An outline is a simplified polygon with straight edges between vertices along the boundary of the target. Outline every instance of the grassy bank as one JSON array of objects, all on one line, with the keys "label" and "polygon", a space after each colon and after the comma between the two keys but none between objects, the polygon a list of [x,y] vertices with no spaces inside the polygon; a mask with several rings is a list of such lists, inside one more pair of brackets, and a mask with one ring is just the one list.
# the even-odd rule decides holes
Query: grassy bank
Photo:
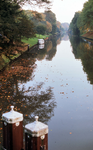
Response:
[{"label": "grassy bank", "polygon": [[[51,35],[40,35],[36,34],[36,37],[27,39],[25,38],[22,39],[23,44],[20,44],[24,46],[20,47],[19,47],[15,45],[15,49],[17,49],[21,51],[16,53],[18,54],[12,55],[10,55],[10,58],[12,59],[10,59],[7,57],[2,53],[1,52],[0,59],[0,70],[2,70],[5,66],[11,62],[11,60],[15,60],[17,58],[22,54],[20,53],[23,53],[27,50],[28,46],[27,46],[29,43],[30,47],[30,48],[35,45],[37,44],[39,38],[40,39],[44,38],[44,39],[50,36]],[[14,50],[14,47],[13,48]]]},{"label": "grassy bank", "polygon": [[49,35],[40,35],[36,34],[36,37],[27,39],[25,38],[22,39],[22,42],[28,44],[29,44],[30,48],[31,47],[36,44],[37,44],[39,38],[40,39],[44,38],[45,39],[47,37],[49,37]]}]

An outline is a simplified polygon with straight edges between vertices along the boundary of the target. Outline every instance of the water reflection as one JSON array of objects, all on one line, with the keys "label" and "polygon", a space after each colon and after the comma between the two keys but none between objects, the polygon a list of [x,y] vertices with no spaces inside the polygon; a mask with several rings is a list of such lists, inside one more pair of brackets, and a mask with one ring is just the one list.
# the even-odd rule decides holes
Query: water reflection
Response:
[{"label": "water reflection", "polygon": [[23,113],[24,117],[24,124],[26,124],[29,122],[34,121],[34,116],[36,115],[40,116],[39,120],[45,123],[47,123],[54,114],[54,108],[56,107],[56,103],[54,99],[54,95],[51,87],[46,87],[48,88],[44,89],[43,88],[44,83],[41,82],[34,85],[29,84],[34,78],[34,72],[37,66],[36,67],[35,61],[36,63],[36,58],[37,52],[34,53],[36,54],[28,54],[28,53],[24,55],[19,59],[13,63],[5,70],[1,73],[0,74],[0,130],[1,128],[0,137],[0,141],[2,141],[2,122],[1,118],[2,114],[8,111],[10,111],[10,106],[13,105],[14,105],[16,111]]},{"label": "water reflection", "polygon": [[[51,59],[55,56],[57,49],[56,50],[57,42],[56,38],[54,38],[48,41],[47,42],[43,50],[39,50],[38,53],[37,58],[39,61],[45,59],[49,61],[49,60],[53,60]],[[60,39],[60,38],[59,37],[59,39]]]},{"label": "water reflection", "polygon": [[[22,57],[7,68],[0,76],[1,80],[0,81],[0,99],[1,97],[0,106],[0,117],[2,113],[10,110],[10,105],[14,105],[16,110],[24,114],[24,124],[28,123],[33,121],[35,115],[39,115],[39,120],[43,122],[48,123],[50,132],[49,133],[49,150],[53,150],[57,149],[61,150],[63,149],[67,150],[69,149],[82,150],[93,149],[93,141],[92,143],[93,135],[93,105],[92,101],[93,97],[93,92],[91,88],[91,85],[87,82],[86,77],[87,72],[88,75],[90,81],[92,81],[92,72],[90,67],[92,67],[92,49],[91,44],[81,40],[77,38],[70,37],[71,44],[68,39],[68,41],[63,41],[60,43],[60,38],[58,37],[57,39],[53,39],[54,42],[51,40],[46,43],[44,49],[40,50],[37,48],[30,52],[25,53]],[[82,65],[86,72],[86,74],[82,69]],[[3,127],[0,121],[0,129]],[[2,130],[0,130],[0,136],[2,136]],[[60,44],[59,46],[56,44]]]},{"label": "water reflection", "polygon": [[90,81],[90,84],[93,84],[93,40],[92,42],[85,40],[81,39],[78,37],[70,37],[70,41],[73,49],[73,54],[74,54],[76,59],[81,59],[83,67],[84,72],[88,73],[87,74],[87,80]]},{"label": "water reflection", "polygon": [[62,40],[66,41],[70,39],[69,38],[68,34],[65,34],[62,38]]}]

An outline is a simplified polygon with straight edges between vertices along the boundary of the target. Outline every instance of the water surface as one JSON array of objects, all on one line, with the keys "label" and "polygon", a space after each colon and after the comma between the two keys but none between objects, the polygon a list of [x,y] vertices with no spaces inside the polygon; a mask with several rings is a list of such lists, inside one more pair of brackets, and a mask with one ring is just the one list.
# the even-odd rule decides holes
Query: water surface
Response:
[{"label": "water surface", "polygon": [[[56,39],[55,38],[50,41],[48,41],[44,49],[36,50],[32,53],[30,52],[24,55],[18,60],[8,67],[0,76],[1,80],[0,81],[0,115],[5,112],[10,110],[10,105],[14,105],[15,109],[16,110],[24,114],[24,125],[30,122],[34,121],[34,116],[39,114],[39,120],[49,125],[49,141],[48,139],[49,150],[92,150],[93,148],[93,85],[92,87],[93,81],[93,48],[92,44],[77,38],[70,38],[70,41],[67,35],[63,37]],[[1,122],[0,127],[1,142],[2,144],[2,124]]]}]

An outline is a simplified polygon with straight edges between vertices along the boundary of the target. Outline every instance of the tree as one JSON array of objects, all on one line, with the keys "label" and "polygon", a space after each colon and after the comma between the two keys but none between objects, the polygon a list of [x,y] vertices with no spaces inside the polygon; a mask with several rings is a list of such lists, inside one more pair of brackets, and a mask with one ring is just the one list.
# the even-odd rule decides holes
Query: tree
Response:
[{"label": "tree", "polygon": [[78,22],[78,26],[81,31],[81,32],[90,31],[88,30],[93,30],[93,0],[89,0],[89,1],[85,3],[82,11],[79,17]]},{"label": "tree", "polygon": [[76,12],[70,24],[70,28],[69,26],[70,30],[72,30],[72,33],[75,35],[80,35],[80,31],[77,25],[78,20],[80,13],[81,12]]},{"label": "tree", "polygon": [[56,18],[55,14],[51,11],[45,11],[46,19],[46,21],[50,22],[52,24],[56,24]]},{"label": "tree", "polygon": [[7,0],[1,0],[0,3],[0,32],[5,36],[10,39],[10,43],[13,39],[15,39],[17,31],[17,19],[19,15],[21,12],[22,11],[18,9],[21,7],[17,4],[8,2]]},{"label": "tree", "polygon": [[37,33],[40,34],[44,35],[46,30],[46,26],[42,24],[40,26],[39,24],[36,28]]},{"label": "tree", "polygon": [[0,3],[0,33],[2,33],[2,35],[7,37],[8,38],[10,42],[8,43],[13,44],[13,41],[19,39],[21,39],[21,36],[25,36],[26,38],[33,37],[35,35],[35,31],[33,22],[30,20],[28,18],[20,8],[19,4],[15,3],[11,3],[6,0],[2,1],[4,0],[1,0]]},{"label": "tree", "polygon": [[47,20],[46,23],[46,29],[47,33],[50,33],[52,31],[52,27],[51,22],[50,24]]},{"label": "tree", "polygon": [[[32,33],[35,31],[32,32],[32,30],[34,29],[33,27],[33,23],[27,19],[28,18],[24,17],[24,15],[22,19],[22,12],[21,8],[23,4],[24,5],[27,2],[32,5],[44,6],[44,4],[50,4],[50,1],[48,0],[0,0],[0,34],[2,34],[8,38],[9,38],[11,44],[12,42],[13,44],[13,40],[15,40],[20,34],[20,32],[22,36],[27,34],[25,34],[26,32],[24,31],[28,31],[29,33],[33,32]],[[24,30],[23,30],[25,33],[19,31],[21,28],[20,27],[24,28]],[[30,24],[31,22],[31,26],[29,25],[27,24]],[[31,36],[32,38],[32,34],[28,34],[31,35],[30,38]],[[23,22],[24,23],[26,24],[24,26]],[[38,18],[38,14],[37,12],[37,16]],[[21,26],[23,25],[23,27]],[[30,26],[31,27],[32,27],[31,29]],[[29,32],[30,30],[31,32]],[[27,25],[27,28],[26,27]],[[29,28],[29,30],[28,29]]]},{"label": "tree", "polygon": [[57,28],[56,24],[52,24],[52,32],[50,33],[55,34],[57,29]]},{"label": "tree", "polygon": [[45,11],[46,18],[46,22],[47,20],[50,24],[51,22],[52,28],[52,29],[51,33],[54,34],[55,34],[56,30],[56,18],[55,14],[51,11]]},{"label": "tree", "polygon": [[62,30],[63,29],[61,24],[58,20],[56,24],[57,24],[57,31],[59,34]]},{"label": "tree", "polygon": [[23,13],[20,18],[19,20],[21,21],[18,23],[18,34],[21,40],[21,35],[23,37],[30,38],[35,36],[36,30],[35,32],[35,27],[34,23],[30,20],[29,20],[27,16]]},{"label": "tree", "polygon": [[29,4],[33,7],[34,5],[34,7],[37,6],[45,8],[50,9],[51,0],[6,0],[9,2],[17,3],[21,6],[22,6],[28,3]]}]

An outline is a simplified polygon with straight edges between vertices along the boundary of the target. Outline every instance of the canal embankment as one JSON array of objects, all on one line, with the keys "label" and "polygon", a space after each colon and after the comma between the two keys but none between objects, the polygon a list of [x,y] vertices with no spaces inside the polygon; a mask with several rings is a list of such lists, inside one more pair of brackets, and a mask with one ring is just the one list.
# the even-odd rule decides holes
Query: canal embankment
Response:
[{"label": "canal embankment", "polygon": [[81,36],[81,37],[85,38],[89,40],[93,40],[93,31],[90,31],[86,33]]},{"label": "canal embankment", "polygon": [[45,42],[46,42],[52,38],[54,37],[52,36],[57,36],[57,34],[53,35],[39,35],[39,37],[36,37],[34,40],[34,38],[26,40],[28,39],[25,39],[21,41],[23,42],[22,46],[17,46],[15,45],[16,48],[14,49],[17,49],[17,53],[18,52],[15,56],[14,54],[14,58],[13,56],[12,59],[7,58],[3,53],[2,53],[0,57],[1,57],[0,60],[0,72],[4,70],[6,67],[8,65],[20,58],[22,55],[23,54],[27,52],[28,50],[28,44],[29,46],[29,51],[33,51],[31,50],[38,48],[38,39],[40,38],[44,38]]}]

